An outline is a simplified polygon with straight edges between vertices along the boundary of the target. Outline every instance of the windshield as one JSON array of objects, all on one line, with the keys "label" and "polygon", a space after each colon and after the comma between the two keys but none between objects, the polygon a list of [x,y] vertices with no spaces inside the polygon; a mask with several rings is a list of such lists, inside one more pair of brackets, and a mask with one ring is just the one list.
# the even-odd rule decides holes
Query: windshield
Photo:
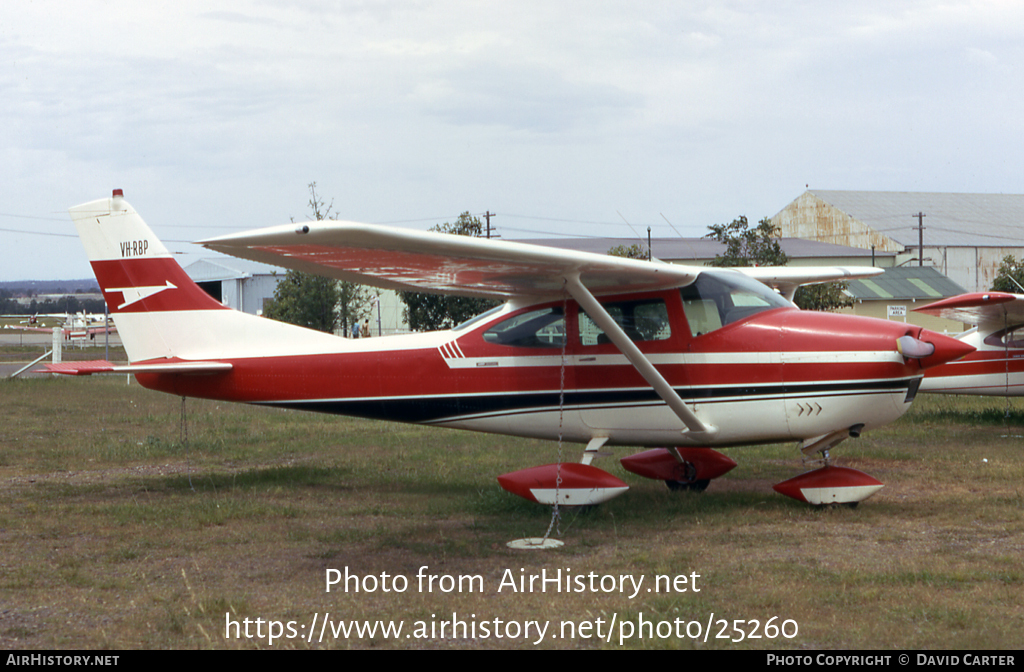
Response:
[{"label": "windshield", "polygon": [[705,272],[701,273],[691,285],[681,288],[684,311],[693,337],[713,331],[731,323],[764,311],[784,307],[795,307],[792,303],[762,283],[735,272]]}]

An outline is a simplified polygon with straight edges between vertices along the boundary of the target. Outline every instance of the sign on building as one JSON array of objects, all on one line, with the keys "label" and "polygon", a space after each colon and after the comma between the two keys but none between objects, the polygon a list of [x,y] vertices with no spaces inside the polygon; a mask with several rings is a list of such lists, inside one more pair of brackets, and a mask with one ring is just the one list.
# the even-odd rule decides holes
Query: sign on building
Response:
[{"label": "sign on building", "polygon": [[887,315],[888,319],[901,318],[906,322],[907,310],[906,305],[887,305]]}]

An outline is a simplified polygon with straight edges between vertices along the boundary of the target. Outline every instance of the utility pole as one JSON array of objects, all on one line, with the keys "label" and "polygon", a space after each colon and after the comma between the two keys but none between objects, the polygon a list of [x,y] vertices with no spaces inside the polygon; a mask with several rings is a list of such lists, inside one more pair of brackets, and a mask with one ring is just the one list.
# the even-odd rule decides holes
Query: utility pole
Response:
[{"label": "utility pole", "polygon": [[487,223],[486,226],[486,238],[489,239],[491,238],[491,228],[490,219],[492,216],[496,216],[496,213],[490,213],[488,210],[485,214],[485,218]]},{"label": "utility pole", "polygon": [[924,231],[923,222],[924,213],[919,211],[916,215],[911,215],[918,218],[919,222],[917,229],[919,233],[919,267],[923,265],[923,229]]}]

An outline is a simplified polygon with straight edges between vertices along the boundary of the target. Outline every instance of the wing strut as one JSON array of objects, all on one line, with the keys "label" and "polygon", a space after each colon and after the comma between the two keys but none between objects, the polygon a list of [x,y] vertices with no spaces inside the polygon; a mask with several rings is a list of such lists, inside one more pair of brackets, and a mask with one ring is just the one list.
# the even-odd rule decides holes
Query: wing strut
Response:
[{"label": "wing strut", "polygon": [[717,433],[716,427],[706,425],[698,418],[610,315],[585,286],[580,282],[579,276],[566,278],[567,288],[571,295],[625,356],[634,367],[681,420],[687,428],[684,433],[696,440],[701,440]]}]

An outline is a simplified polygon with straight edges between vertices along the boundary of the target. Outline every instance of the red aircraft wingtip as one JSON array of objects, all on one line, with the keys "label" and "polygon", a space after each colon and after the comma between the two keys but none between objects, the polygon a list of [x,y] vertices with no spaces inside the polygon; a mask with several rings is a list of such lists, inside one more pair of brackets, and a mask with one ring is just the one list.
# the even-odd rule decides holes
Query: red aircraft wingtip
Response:
[{"label": "red aircraft wingtip", "polygon": [[935,312],[945,309],[973,308],[1016,301],[1017,296],[1003,292],[979,292],[977,293],[968,293],[959,295],[914,308],[914,312]]}]

